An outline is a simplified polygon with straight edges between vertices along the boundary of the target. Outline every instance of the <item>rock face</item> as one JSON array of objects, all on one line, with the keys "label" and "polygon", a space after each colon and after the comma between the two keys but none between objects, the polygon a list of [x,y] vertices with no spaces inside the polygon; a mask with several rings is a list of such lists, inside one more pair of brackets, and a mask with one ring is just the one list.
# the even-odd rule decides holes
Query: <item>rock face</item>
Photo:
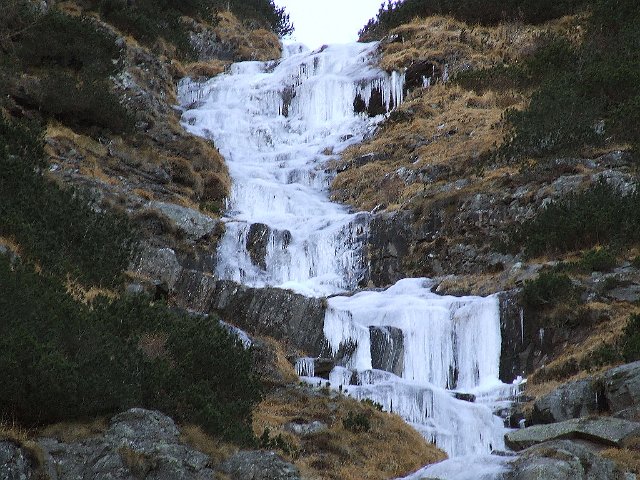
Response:
[{"label": "rock face", "polygon": [[36,465],[23,449],[10,440],[0,441],[0,478],[4,480],[30,480],[36,478],[35,473]]},{"label": "rock face", "polygon": [[640,405],[640,361],[632,363],[611,369],[604,374],[604,391],[608,408],[611,412],[618,413]]},{"label": "rock face", "polygon": [[606,413],[630,420],[638,420],[640,411],[640,361],[624,365],[608,370],[601,375],[565,384],[548,394],[536,400],[531,417],[532,424],[545,424],[579,418],[598,413]]},{"label": "rock face", "polygon": [[390,327],[377,327],[369,326],[371,345],[372,368],[375,369],[388,371],[400,376],[402,375],[404,354],[404,335],[401,329]]},{"label": "rock face", "polygon": [[520,450],[549,441],[561,439],[584,440],[607,446],[612,446],[621,448],[625,446],[625,441],[640,434],[640,423],[628,421],[612,417],[576,419],[545,425],[538,425],[510,432],[505,435],[505,442],[508,447],[516,450]]},{"label": "rock face", "polygon": [[530,448],[521,453],[520,457],[512,464],[512,470],[504,476],[506,480],[621,480],[625,478],[612,462],[597,455],[587,447],[571,441],[562,440],[540,444]]},{"label": "rock face", "polygon": [[112,420],[109,428],[102,436],[67,444],[54,439],[41,439],[40,444],[45,456],[45,469],[51,480],[62,480],[76,478],[109,478],[115,480],[136,480],[142,478],[152,480],[170,480],[174,479],[193,480],[211,479],[214,473],[208,456],[182,444],[179,439],[180,434],[173,420],[159,412],[135,408],[117,415]]},{"label": "rock face", "polygon": [[400,214],[384,214],[376,216],[370,221],[368,242],[370,281],[376,286],[384,286],[393,284],[403,277],[403,260],[409,252],[409,248],[411,240],[411,219],[408,213]]},{"label": "rock face", "polygon": [[532,414],[531,419],[534,424],[546,424],[584,417],[593,414],[605,411],[606,407],[605,398],[600,383],[591,379],[586,379],[563,385],[547,395],[536,400]]},{"label": "rock face", "polygon": [[273,452],[255,451],[240,452],[230,458],[219,467],[220,471],[228,475],[233,480],[300,480],[300,476],[297,468],[286,462]]},{"label": "rock face", "polygon": [[501,326],[501,336],[502,340],[499,377],[503,382],[508,383],[512,382],[518,375],[524,376],[525,370],[523,363],[522,353],[524,349],[524,329],[522,313],[522,309],[519,303],[519,294],[517,290],[506,292],[499,293],[499,299]]},{"label": "rock face", "polygon": [[325,305],[324,299],[306,297],[291,291],[275,288],[264,288],[260,289],[243,286],[230,281],[217,281],[208,303],[209,311],[217,313],[226,321],[254,335],[266,335],[280,340],[305,352],[310,356],[317,357],[322,355],[326,348],[326,340],[323,334]]}]

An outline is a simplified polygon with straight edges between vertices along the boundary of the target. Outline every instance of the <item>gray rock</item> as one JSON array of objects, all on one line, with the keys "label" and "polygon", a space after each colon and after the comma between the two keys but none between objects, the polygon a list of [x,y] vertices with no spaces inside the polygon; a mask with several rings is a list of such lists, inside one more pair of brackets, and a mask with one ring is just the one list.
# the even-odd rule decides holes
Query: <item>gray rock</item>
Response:
[{"label": "gray rock", "polygon": [[149,203],[149,208],[158,210],[174,222],[185,234],[190,240],[198,240],[214,232],[217,224],[217,221],[206,215],[196,210],[170,203],[154,201]]},{"label": "gray rock", "polygon": [[635,362],[617,367],[605,372],[603,378],[605,394],[609,409],[613,414],[640,405],[640,361]]},{"label": "gray rock", "polygon": [[585,446],[571,441],[562,440],[540,444],[525,450],[511,465],[512,470],[505,475],[505,480],[623,480],[623,475],[610,460],[604,459]]},{"label": "gray rock", "polygon": [[323,332],[326,303],[322,298],[309,298],[291,291],[275,288],[250,288],[231,281],[218,281],[208,299],[203,302],[209,312],[216,312],[226,321],[246,331],[252,335],[264,335],[283,340],[313,357],[320,357],[326,350],[326,340]]},{"label": "gray rock", "polygon": [[285,425],[284,430],[293,433],[300,436],[306,436],[314,434],[328,429],[328,425],[320,421],[315,421],[308,423],[298,423],[292,422]]},{"label": "gray rock", "polygon": [[35,477],[35,470],[36,466],[34,461],[30,457],[25,450],[13,442],[8,440],[0,441],[0,478],[4,480],[30,480]]},{"label": "gray rock", "polygon": [[220,471],[230,476],[232,480],[300,480],[300,476],[297,468],[293,465],[284,461],[281,457],[272,452],[264,451],[249,451],[247,452],[239,452],[224,462],[219,468]]},{"label": "gray rock", "polygon": [[605,399],[603,389],[601,383],[591,379],[585,379],[563,385],[547,395],[536,400],[531,418],[534,424],[545,424],[557,422],[583,417],[606,410]]},{"label": "gray rock", "polygon": [[561,439],[581,439],[608,446],[623,447],[627,439],[640,434],[640,423],[628,421],[612,417],[574,419],[546,425],[538,425],[510,432],[505,435],[505,442],[508,447],[517,451],[549,441]]},{"label": "gray rock", "polygon": [[110,426],[104,435],[77,442],[66,444],[54,439],[40,439],[40,445],[45,453],[46,470],[51,480],[81,479],[86,478],[121,480],[132,480],[143,478],[150,480],[201,480],[213,478],[213,471],[209,466],[210,460],[208,456],[180,443],[179,432],[173,420],[159,412],[136,408],[122,413],[112,418]]},{"label": "gray rock", "polygon": [[252,263],[264,270],[266,270],[266,261],[267,249],[271,232],[270,226],[260,223],[256,223],[251,225],[248,231],[246,239],[246,248],[250,256]]},{"label": "gray rock", "polygon": [[408,255],[412,237],[411,226],[411,214],[407,212],[390,214],[378,214],[371,220],[369,228],[368,246],[370,279],[374,285],[382,287],[393,284],[405,276],[403,272],[403,259]]},{"label": "gray rock", "polygon": [[606,296],[615,300],[633,303],[640,300],[640,285],[635,284],[626,286],[618,287],[606,292]]},{"label": "gray rock", "polygon": [[404,368],[404,336],[402,330],[394,327],[390,327],[382,326],[383,327],[369,326],[371,348],[372,368],[391,372],[401,376]]},{"label": "gray rock", "polygon": [[144,244],[137,258],[133,260],[130,266],[131,270],[158,283],[165,283],[168,289],[173,289],[182,271],[182,268],[173,249],[169,248],[159,248]]}]

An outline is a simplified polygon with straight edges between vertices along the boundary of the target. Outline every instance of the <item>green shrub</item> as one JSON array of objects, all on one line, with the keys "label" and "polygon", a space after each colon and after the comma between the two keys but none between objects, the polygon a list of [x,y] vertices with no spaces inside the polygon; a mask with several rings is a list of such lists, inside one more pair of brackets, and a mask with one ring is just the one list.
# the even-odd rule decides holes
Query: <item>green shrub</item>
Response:
[{"label": "green shrub", "polygon": [[533,256],[545,253],[567,252],[597,245],[628,244],[640,241],[640,193],[636,191],[625,195],[617,188],[601,180],[584,191],[571,193],[560,199],[550,203],[533,217],[520,225],[512,237],[512,245],[524,245],[526,255]]},{"label": "green shrub", "polygon": [[501,151],[506,158],[519,158],[529,156],[545,156],[572,151],[584,147],[598,146],[607,141],[629,142],[636,150],[640,145],[640,129],[635,119],[640,119],[640,60],[638,49],[640,42],[640,4],[634,0],[594,0],[588,3],[593,13],[589,19],[585,38],[581,45],[573,50],[574,62],[568,57],[545,70],[538,89],[534,94],[528,107],[522,111],[510,111],[506,118],[512,125],[512,136]]},{"label": "green shrub", "polygon": [[523,304],[528,308],[538,310],[544,309],[555,306],[561,303],[576,303],[579,295],[579,290],[573,284],[571,280],[567,275],[548,272],[542,272],[536,279],[526,281],[522,293]]},{"label": "green shrub", "polygon": [[579,11],[589,0],[541,0],[534,2],[523,0],[399,0],[393,1],[389,0],[385,3],[383,2],[375,18],[370,20],[359,33],[363,40],[379,40],[392,29],[404,23],[408,23],[415,17],[425,17],[435,15],[449,15],[471,24],[496,24],[505,20],[518,21],[529,23],[540,23]]},{"label": "green shrub", "polygon": [[0,337],[0,412],[28,426],[111,414],[133,406],[159,409],[180,421],[200,424],[209,433],[242,443],[253,443],[250,426],[252,408],[260,397],[260,386],[251,373],[251,353],[214,318],[187,316],[140,297],[128,297],[116,300],[99,299],[89,306],[77,303],[68,296],[62,284],[53,278],[38,274],[25,265],[10,266],[6,257],[0,256]]},{"label": "green shrub", "polygon": [[42,132],[37,126],[12,122],[0,117],[0,190],[2,197],[0,204],[0,235],[11,236],[20,244],[28,258],[40,264],[44,269],[63,277],[69,275],[82,283],[106,286],[112,286],[119,282],[122,271],[127,267],[136,245],[136,236],[126,215],[112,211],[101,210],[79,191],[64,190],[54,183],[46,180],[38,171],[43,167]]},{"label": "green shrub", "polygon": [[83,72],[83,76],[96,77],[105,77],[116,72],[119,66],[113,61],[119,59],[120,53],[113,36],[99,29],[95,22],[87,18],[70,16],[51,8],[48,13],[39,16],[32,27],[26,29],[17,42],[17,55],[27,67],[66,69],[76,72]]},{"label": "green shrub", "polygon": [[371,425],[369,417],[366,413],[362,412],[356,413],[353,411],[349,411],[346,418],[345,417],[342,421],[344,428],[352,432],[356,433],[367,432],[371,430]]},{"label": "green shrub", "polygon": [[611,271],[616,266],[616,257],[609,248],[595,248],[583,253],[583,254],[580,260],[579,265],[582,269],[588,272],[598,271],[603,272]]},{"label": "green shrub", "polygon": [[625,328],[622,343],[622,355],[625,362],[632,362],[640,360],[640,315],[635,314],[630,316],[630,317]]}]

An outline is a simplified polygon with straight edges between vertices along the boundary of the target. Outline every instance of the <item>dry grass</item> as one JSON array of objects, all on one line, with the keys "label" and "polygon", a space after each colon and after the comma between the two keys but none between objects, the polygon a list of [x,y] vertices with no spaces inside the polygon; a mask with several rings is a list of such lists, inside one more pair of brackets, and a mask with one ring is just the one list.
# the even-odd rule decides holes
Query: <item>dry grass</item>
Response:
[{"label": "dry grass", "polygon": [[208,78],[216,76],[224,72],[231,63],[227,61],[215,60],[207,61],[192,62],[184,65],[183,77],[206,77]]},{"label": "dry grass", "polygon": [[444,165],[460,176],[472,174],[482,166],[482,160],[503,141],[505,133],[502,116],[506,107],[523,105],[524,97],[514,92],[489,92],[479,95],[456,86],[439,84],[430,88],[416,90],[384,125],[373,139],[348,149],[343,156],[343,162],[348,163],[359,157],[373,153],[380,155],[382,159],[362,166],[348,169],[338,175],[333,183],[334,199],[369,211],[378,205],[391,209],[408,204],[412,199],[423,194],[428,186],[418,177],[412,179],[406,174]]},{"label": "dry grass", "polygon": [[265,61],[279,58],[281,54],[281,47],[279,39],[274,33],[264,29],[249,30],[229,11],[219,12],[217,19],[218,21],[214,29],[217,34],[223,42],[227,42],[234,46],[240,60],[252,60]]},{"label": "dry grass", "polygon": [[629,472],[640,476],[640,437],[635,437],[628,441],[627,447],[622,449],[616,448],[612,448],[604,450],[600,453],[603,457],[607,458],[615,462],[618,467],[625,472]]},{"label": "dry grass", "polygon": [[391,70],[409,66],[413,61],[421,59],[439,59],[448,64],[452,74],[463,68],[482,68],[498,64],[518,61],[531,52],[540,36],[551,32],[565,36],[576,42],[581,40],[583,31],[580,27],[580,19],[576,17],[565,17],[540,26],[535,26],[518,23],[506,23],[491,27],[467,24],[449,17],[435,16],[417,19],[390,32],[399,36],[403,41],[386,44],[383,49],[383,68]]},{"label": "dry grass", "polygon": [[108,419],[100,417],[90,422],[63,422],[47,426],[38,431],[38,437],[54,438],[62,442],[67,443],[79,442],[102,434],[108,429]]},{"label": "dry grass", "polygon": [[35,480],[44,480],[48,479],[44,472],[43,468],[45,463],[45,457],[44,453],[38,444],[33,438],[33,431],[28,430],[15,423],[2,422],[0,424],[0,440],[7,440],[22,448],[25,453],[35,465],[36,469],[35,476]]},{"label": "dry grass", "polygon": [[[259,437],[268,427],[272,438],[280,434],[299,456],[289,457],[301,470],[306,479],[358,480],[392,478],[406,474],[427,464],[443,460],[446,455],[428,442],[398,416],[380,412],[373,407],[341,395],[311,391],[305,388],[289,389],[272,392],[257,408],[254,414],[254,431]],[[306,423],[320,421],[328,425],[328,429],[305,437],[298,436],[284,430],[284,426],[289,422]],[[362,413],[370,419],[371,427],[370,431],[355,433],[344,428],[342,421],[349,412]]]},{"label": "dry grass", "polygon": [[181,436],[181,441],[199,451],[207,455],[211,458],[212,464],[218,464],[224,461],[238,451],[237,447],[233,445],[212,437],[205,433],[199,426],[191,425],[180,426]]},{"label": "dry grass", "polygon": [[86,287],[70,277],[71,276],[67,276],[65,287],[68,294],[77,301],[89,305],[98,297],[104,297],[110,299],[115,299],[119,297],[118,293],[112,290],[95,287]]},{"label": "dry grass", "polygon": [[[640,307],[623,302],[615,302],[608,304],[593,302],[586,305],[590,310],[600,314],[601,318],[608,318],[591,327],[588,337],[583,341],[573,344],[567,344],[563,352],[546,365],[544,370],[539,370],[528,376],[527,393],[534,396],[546,394],[552,390],[557,381],[571,381],[598,374],[615,365],[604,365],[596,367],[588,371],[581,371],[576,375],[557,376],[550,382],[546,373],[548,370],[562,372],[565,366],[576,364],[588,359],[591,354],[596,351],[604,344],[614,345],[621,337],[630,315],[640,313]],[[566,371],[572,371],[568,367]]]},{"label": "dry grass", "polygon": [[8,237],[0,236],[0,246],[6,247],[8,250],[18,256],[22,255],[21,254],[21,249],[19,244],[12,238]]}]

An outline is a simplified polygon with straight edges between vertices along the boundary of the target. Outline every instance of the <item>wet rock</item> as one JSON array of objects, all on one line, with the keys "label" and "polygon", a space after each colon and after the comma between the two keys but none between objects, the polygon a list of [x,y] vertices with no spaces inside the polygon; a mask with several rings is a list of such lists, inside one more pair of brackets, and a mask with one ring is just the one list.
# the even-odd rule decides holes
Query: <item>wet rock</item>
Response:
[{"label": "wet rock", "polygon": [[443,77],[444,70],[442,62],[426,59],[422,59],[413,62],[406,70],[405,77],[405,91],[434,84]]},{"label": "wet rock", "polygon": [[34,461],[30,457],[25,450],[13,442],[8,440],[0,441],[0,478],[6,480],[30,480],[36,478],[35,470],[36,466]]},{"label": "wet rock", "polygon": [[284,460],[273,452],[261,451],[249,451],[247,452],[239,452],[224,462],[219,468],[220,471],[228,475],[233,480],[300,480],[300,475],[297,468],[293,465],[284,461]]},{"label": "wet rock", "polygon": [[267,249],[271,232],[270,227],[265,224],[259,223],[255,223],[250,226],[246,239],[246,248],[250,256],[252,263],[264,270],[266,270],[266,261]]},{"label": "wet rock", "polygon": [[523,362],[522,353],[525,348],[524,321],[522,308],[520,305],[518,290],[512,290],[507,292],[503,292],[498,295],[500,311],[501,336],[502,340],[499,376],[500,380],[506,383],[510,383],[519,376],[523,376],[525,372],[526,361]]},{"label": "wet rock", "polygon": [[613,413],[640,406],[640,361],[620,366],[607,371],[603,376],[604,391],[608,408]]},{"label": "wet rock", "polygon": [[368,247],[370,270],[370,281],[376,286],[385,286],[393,284],[405,276],[403,272],[403,259],[408,255],[412,237],[411,227],[412,217],[408,211],[390,214],[385,213],[377,215],[371,220],[369,228]]},{"label": "wet rock", "polygon": [[224,319],[253,335],[265,335],[284,341],[289,345],[301,350],[310,356],[319,357],[326,349],[326,341],[323,331],[326,305],[324,299],[316,298],[309,298],[291,291],[275,288],[250,288],[231,281],[218,281],[206,302],[209,311],[216,312]]},{"label": "wet rock", "polygon": [[382,327],[369,326],[371,346],[372,368],[391,372],[401,377],[404,367],[404,337],[403,332],[399,328],[382,326]]},{"label": "wet rock", "polygon": [[606,405],[603,385],[599,382],[592,379],[585,379],[563,385],[547,395],[535,401],[531,419],[534,424],[546,424],[584,417],[606,410]]},{"label": "wet rock", "polygon": [[201,213],[196,210],[170,203],[160,202],[150,202],[149,207],[159,211],[174,222],[179,229],[183,231],[187,238],[194,240],[198,240],[208,235],[212,234],[215,230],[218,222],[210,217]]},{"label": "wet rock", "polygon": [[508,447],[518,451],[545,442],[561,439],[584,440],[607,446],[623,447],[627,439],[640,435],[640,423],[628,421],[612,417],[574,419],[546,425],[538,425],[510,432],[505,435],[505,442]]},{"label": "wet rock", "polygon": [[505,480],[620,480],[625,478],[612,461],[602,458],[586,446],[571,441],[562,440],[551,442],[546,442],[523,451],[516,461],[511,464],[512,470],[505,475]]},{"label": "wet rock", "polygon": [[52,480],[63,480],[73,478],[108,478],[114,480],[134,480],[142,478],[150,480],[168,480],[172,479],[193,480],[201,480],[212,478],[214,472],[209,466],[210,460],[208,456],[182,444],[179,438],[180,433],[172,419],[156,411],[134,408],[113,417],[109,428],[103,435],[67,444],[51,438],[40,439],[40,444],[45,456],[46,470]]}]

